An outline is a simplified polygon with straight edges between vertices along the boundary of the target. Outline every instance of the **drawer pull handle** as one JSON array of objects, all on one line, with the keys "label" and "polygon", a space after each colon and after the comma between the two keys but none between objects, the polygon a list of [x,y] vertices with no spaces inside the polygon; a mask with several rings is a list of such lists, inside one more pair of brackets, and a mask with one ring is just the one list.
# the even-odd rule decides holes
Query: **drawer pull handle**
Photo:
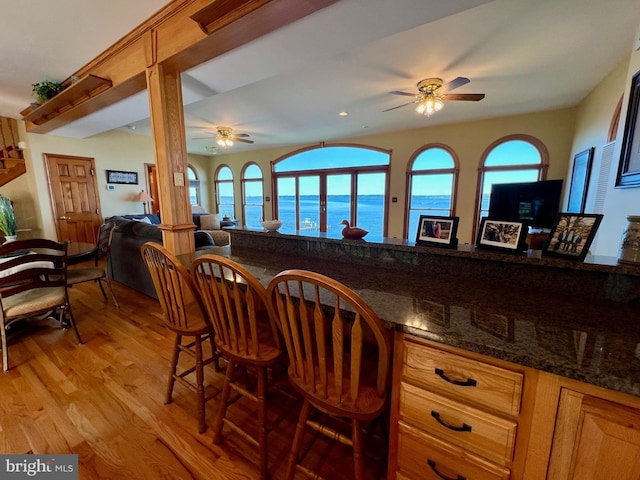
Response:
[{"label": "drawer pull handle", "polygon": [[453,477],[449,477],[439,472],[436,466],[436,462],[428,458],[427,463],[428,465],[437,476],[443,480],[466,480],[466,477],[459,475],[458,474],[455,478]]},{"label": "drawer pull handle", "polygon": [[432,410],[431,415],[436,421],[446,428],[454,431],[463,432],[471,432],[473,428],[469,425],[463,423],[461,427],[454,426],[447,423],[442,420],[440,416],[439,412]]},{"label": "drawer pull handle", "polygon": [[469,387],[473,387],[477,386],[477,381],[473,379],[469,378],[465,381],[460,381],[452,379],[448,377],[444,374],[443,370],[439,368],[435,368],[435,374],[444,380],[448,382],[458,386]]}]

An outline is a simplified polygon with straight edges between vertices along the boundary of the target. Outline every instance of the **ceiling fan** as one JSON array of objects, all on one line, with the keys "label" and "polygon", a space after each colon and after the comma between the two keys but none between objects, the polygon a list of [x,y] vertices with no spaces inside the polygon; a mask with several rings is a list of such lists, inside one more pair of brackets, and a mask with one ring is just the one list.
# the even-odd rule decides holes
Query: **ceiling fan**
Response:
[{"label": "ceiling fan", "polygon": [[[241,142],[251,144],[255,142],[246,138],[250,136],[249,134],[234,134],[231,127],[220,126],[216,128],[215,140],[217,144],[223,147],[229,147],[233,145],[233,142]],[[193,140],[207,139],[210,137],[198,137]],[[212,132],[204,132],[206,133],[210,133],[214,135]]]},{"label": "ceiling fan", "polygon": [[427,78],[417,83],[418,92],[417,94],[399,91],[391,91],[389,94],[414,97],[413,101],[397,106],[382,111],[385,112],[400,108],[412,104],[417,104],[416,111],[421,114],[429,116],[433,113],[442,109],[444,105],[444,101],[481,101],[485,96],[485,94],[453,94],[447,93],[454,89],[458,88],[469,83],[469,79],[465,77],[458,77],[443,85],[443,80],[439,78]]}]

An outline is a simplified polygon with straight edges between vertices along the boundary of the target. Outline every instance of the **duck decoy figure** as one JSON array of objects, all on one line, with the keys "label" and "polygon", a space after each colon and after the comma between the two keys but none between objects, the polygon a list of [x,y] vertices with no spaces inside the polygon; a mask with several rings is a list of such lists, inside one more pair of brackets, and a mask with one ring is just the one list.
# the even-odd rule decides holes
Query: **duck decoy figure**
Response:
[{"label": "duck decoy figure", "polygon": [[369,233],[369,232],[361,228],[357,227],[351,227],[348,221],[345,219],[340,223],[346,225],[342,230],[342,234],[343,238],[352,239],[361,239]]}]

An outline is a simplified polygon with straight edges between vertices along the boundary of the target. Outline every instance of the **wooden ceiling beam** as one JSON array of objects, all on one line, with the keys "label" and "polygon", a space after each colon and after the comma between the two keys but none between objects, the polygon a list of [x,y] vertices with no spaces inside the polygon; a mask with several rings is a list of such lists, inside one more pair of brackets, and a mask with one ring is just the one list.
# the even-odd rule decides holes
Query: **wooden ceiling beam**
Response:
[{"label": "wooden ceiling beam", "polygon": [[[32,111],[28,108],[22,112],[28,132],[46,133],[124,99],[145,89],[146,69],[155,64],[164,64],[172,70],[182,72],[212,59],[334,3],[339,0],[175,0],[72,75],[62,83],[70,86],[72,77],[84,78],[91,75],[109,80],[112,87],[92,97],[77,100],[73,107],[55,116],[55,121],[35,121],[29,115]],[[200,23],[208,20],[210,35],[204,32]]]}]

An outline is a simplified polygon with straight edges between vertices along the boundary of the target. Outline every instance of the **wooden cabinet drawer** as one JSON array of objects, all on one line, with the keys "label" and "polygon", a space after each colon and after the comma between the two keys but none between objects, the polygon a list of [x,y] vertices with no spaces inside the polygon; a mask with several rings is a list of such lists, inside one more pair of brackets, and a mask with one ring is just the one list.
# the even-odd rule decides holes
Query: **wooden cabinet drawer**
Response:
[{"label": "wooden cabinet drawer", "polygon": [[506,480],[510,478],[510,470],[493,464],[423,433],[409,425],[400,422],[399,429],[397,479],[443,480],[443,478],[458,479],[462,477],[469,480]]},{"label": "wooden cabinet drawer", "polygon": [[403,379],[411,383],[467,401],[479,406],[485,406],[497,411],[516,416],[520,410],[523,379],[522,374],[491,365],[468,359],[449,353],[405,340],[404,346],[403,371]]},{"label": "wooden cabinet drawer", "polygon": [[517,426],[516,422],[501,418],[469,406],[421,389],[407,383],[401,382],[400,387],[400,411],[401,419],[431,434],[500,464],[505,465],[512,460],[513,456]]}]

